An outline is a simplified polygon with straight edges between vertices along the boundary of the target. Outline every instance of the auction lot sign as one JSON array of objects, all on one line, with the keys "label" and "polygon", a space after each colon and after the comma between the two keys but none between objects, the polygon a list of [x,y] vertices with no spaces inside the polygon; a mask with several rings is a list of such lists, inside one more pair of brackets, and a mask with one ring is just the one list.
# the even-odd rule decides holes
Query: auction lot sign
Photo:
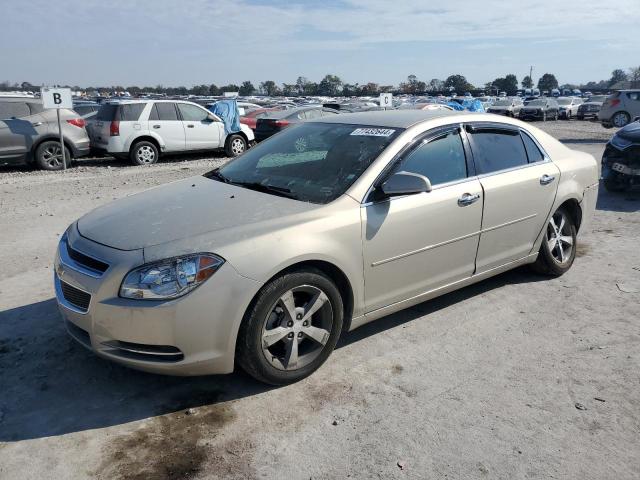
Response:
[{"label": "auction lot sign", "polygon": [[57,113],[57,118],[60,140],[61,152],[63,165],[63,169],[66,170],[66,161],[63,134],[60,117],[60,109],[72,109],[73,105],[71,89],[69,88],[55,88],[41,87],[41,96],[44,109],[56,109]]}]

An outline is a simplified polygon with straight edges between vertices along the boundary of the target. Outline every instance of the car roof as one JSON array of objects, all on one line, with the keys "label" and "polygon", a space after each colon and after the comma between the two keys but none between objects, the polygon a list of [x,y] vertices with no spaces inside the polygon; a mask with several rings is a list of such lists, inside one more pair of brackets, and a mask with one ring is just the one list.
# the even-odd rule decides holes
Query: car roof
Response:
[{"label": "car roof", "polygon": [[38,103],[42,103],[41,98],[27,97],[16,96],[14,97],[4,96],[0,96],[0,102],[17,102]]},{"label": "car roof", "polygon": [[451,110],[390,110],[388,111],[371,111],[341,114],[333,116],[314,119],[314,122],[331,123],[358,124],[370,126],[404,128],[408,128],[416,124],[433,119],[442,117],[459,115],[461,113]]}]

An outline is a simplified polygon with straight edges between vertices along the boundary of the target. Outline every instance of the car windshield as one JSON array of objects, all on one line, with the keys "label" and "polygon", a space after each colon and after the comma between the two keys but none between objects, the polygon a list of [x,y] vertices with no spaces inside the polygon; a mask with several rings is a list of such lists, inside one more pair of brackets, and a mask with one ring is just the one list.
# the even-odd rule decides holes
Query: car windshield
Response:
[{"label": "car windshield", "polygon": [[528,103],[528,106],[545,106],[546,104],[546,100],[540,99],[536,100],[533,100]]},{"label": "car windshield", "polygon": [[512,103],[512,101],[510,100],[498,100],[492,105],[497,106],[510,106]]},{"label": "car windshield", "polygon": [[204,175],[209,178],[264,192],[313,203],[325,204],[342,195],[396,137],[403,129],[332,123],[304,123],[287,129],[277,135],[257,145],[223,167]]},{"label": "car windshield", "polygon": [[569,105],[571,104],[571,100],[569,99],[558,99],[557,101],[559,105]]}]

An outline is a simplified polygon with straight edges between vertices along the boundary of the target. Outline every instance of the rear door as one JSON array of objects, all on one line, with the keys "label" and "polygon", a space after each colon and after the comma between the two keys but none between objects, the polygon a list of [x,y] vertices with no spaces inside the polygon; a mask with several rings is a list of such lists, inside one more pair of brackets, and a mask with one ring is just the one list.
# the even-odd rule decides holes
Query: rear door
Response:
[{"label": "rear door", "polygon": [[32,113],[28,102],[15,102],[0,102],[0,158],[6,158],[21,157],[31,150],[34,143],[39,136],[48,132],[48,125],[45,118],[39,113]]},{"label": "rear door", "polygon": [[475,165],[484,193],[484,207],[481,233],[476,263],[476,272],[480,273],[524,257],[531,252],[534,242],[544,225],[554,201],[560,174],[559,170],[543,153],[541,148],[529,135],[515,127],[496,124],[481,124],[479,125],[467,125],[467,132],[469,137]]},{"label": "rear door", "polygon": [[194,150],[215,149],[220,147],[224,133],[224,123],[211,120],[211,116],[209,111],[195,105],[183,103],[177,103],[178,109],[180,114],[185,135],[186,150]]},{"label": "rear door", "polygon": [[627,92],[625,95],[625,107],[627,108],[632,120],[640,115],[640,91],[635,91],[631,92]]},{"label": "rear door", "polygon": [[163,139],[165,146],[165,151],[170,152],[175,152],[184,151],[186,147],[186,137],[183,123],[179,116],[176,104],[173,102],[155,102],[150,111],[148,123],[148,130],[157,134]]}]

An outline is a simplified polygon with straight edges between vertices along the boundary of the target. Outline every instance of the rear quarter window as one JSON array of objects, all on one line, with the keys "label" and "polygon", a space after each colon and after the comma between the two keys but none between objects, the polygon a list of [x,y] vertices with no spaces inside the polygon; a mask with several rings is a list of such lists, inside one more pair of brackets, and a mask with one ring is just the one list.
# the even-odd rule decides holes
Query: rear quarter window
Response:
[{"label": "rear quarter window", "polygon": [[536,144],[527,133],[521,132],[521,136],[524,144],[528,159],[528,162],[531,163],[539,162],[544,160],[544,156]]},{"label": "rear quarter window", "polygon": [[131,104],[125,104],[119,106],[120,121],[138,121],[142,112],[147,104],[144,103],[135,103]]}]

